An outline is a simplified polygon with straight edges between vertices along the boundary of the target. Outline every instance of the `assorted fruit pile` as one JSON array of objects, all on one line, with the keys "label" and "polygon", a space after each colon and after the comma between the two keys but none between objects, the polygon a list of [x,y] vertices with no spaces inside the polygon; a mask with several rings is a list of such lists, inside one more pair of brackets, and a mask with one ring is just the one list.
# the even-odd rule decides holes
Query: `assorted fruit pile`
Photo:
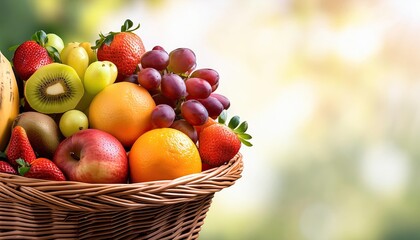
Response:
[{"label": "assorted fruit pile", "polygon": [[146,51],[141,38],[133,32],[138,29],[127,19],[119,32],[101,33],[94,46],[89,41],[65,43],[57,34],[37,31],[32,38],[15,47],[12,64],[0,53],[0,156],[0,172],[34,178],[61,181],[67,180],[91,183],[132,183],[159,180],[168,180],[223,165],[238,153],[242,144],[252,146],[250,142],[251,136],[246,133],[248,125],[236,116],[227,121],[226,110],[231,106],[228,98],[215,92],[219,85],[219,73],[212,68],[198,68],[194,52],[188,48],[178,48],[168,52],[159,45]]}]

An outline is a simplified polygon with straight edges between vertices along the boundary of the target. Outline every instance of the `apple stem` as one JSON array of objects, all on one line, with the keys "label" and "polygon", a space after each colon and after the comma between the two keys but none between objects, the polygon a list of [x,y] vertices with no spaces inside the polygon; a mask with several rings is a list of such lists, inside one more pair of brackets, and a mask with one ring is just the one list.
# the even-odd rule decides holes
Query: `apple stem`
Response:
[{"label": "apple stem", "polygon": [[76,160],[80,160],[80,157],[77,155],[75,154],[77,153],[71,152],[70,153],[71,157]]}]

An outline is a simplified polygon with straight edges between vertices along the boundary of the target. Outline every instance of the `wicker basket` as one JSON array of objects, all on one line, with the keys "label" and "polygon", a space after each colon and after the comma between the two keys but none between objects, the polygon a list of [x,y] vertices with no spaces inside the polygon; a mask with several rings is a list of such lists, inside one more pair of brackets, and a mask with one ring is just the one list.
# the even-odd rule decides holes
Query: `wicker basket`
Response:
[{"label": "wicker basket", "polygon": [[169,181],[159,181],[131,184],[91,184],[67,181],[61,182],[32,179],[8,174],[0,173],[0,239],[148,239],[197,239],[213,197],[215,193],[234,184],[236,180],[240,178],[243,167],[242,154],[237,154],[228,164],[200,173],[186,176]]}]

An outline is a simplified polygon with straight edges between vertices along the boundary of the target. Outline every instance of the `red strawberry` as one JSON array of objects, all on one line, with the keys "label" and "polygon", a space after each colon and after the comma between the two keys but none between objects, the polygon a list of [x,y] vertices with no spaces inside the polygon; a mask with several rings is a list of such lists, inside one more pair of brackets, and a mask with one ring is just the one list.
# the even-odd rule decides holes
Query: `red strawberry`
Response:
[{"label": "red strawberry", "polygon": [[24,177],[41,179],[55,181],[66,181],[65,177],[62,171],[56,166],[54,162],[46,158],[38,158],[31,162],[33,163],[29,163],[22,159],[18,159],[17,162],[20,165],[18,169],[19,174]]},{"label": "red strawberry", "polygon": [[234,157],[239,151],[242,143],[247,146],[253,146],[248,140],[252,138],[249,134],[245,133],[248,127],[248,125],[246,121],[240,124],[239,117],[237,116],[233,117],[229,122],[228,126],[224,125],[226,116],[224,111],[219,118],[219,123],[212,124],[201,131],[199,137],[199,151],[202,162],[211,166],[216,167],[222,165]]},{"label": "red strawberry", "polygon": [[0,172],[3,173],[15,174],[16,175],[17,173],[9,163],[4,161],[0,161]]},{"label": "red strawberry", "polygon": [[97,57],[99,61],[110,61],[114,63],[117,67],[118,71],[118,76],[116,81],[121,81],[135,73],[139,63],[142,55],[145,51],[145,49],[141,38],[132,31],[139,29],[140,23],[135,29],[130,29],[133,25],[132,20],[126,20],[124,24],[121,28],[121,32],[111,32],[107,35],[99,34],[100,38],[96,42],[96,46],[93,48],[97,48]]},{"label": "red strawberry", "polygon": [[12,132],[7,150],[6,154],[9,162],[16,170],[18,166],[16,162],[17,159],[21,158],[30,163],[37,158],[34,151],[29,141],[28,137],[24,128],[20,126],[15,126],[12,131]]},{"label": "red strawberry", "polygon": [[27,80],[36,70],[45,65],[52,63],[57,57],[53,57],[59,54],[52,48],[46,48],[45,44],[47,40],[47,37],[45,32],[41,30],[37,32],[32,36],[32,40],[25,41],[25,42],[18,46],[14,53],[13,61],[13,65],[17,75],[19,76],[21,80]]}]

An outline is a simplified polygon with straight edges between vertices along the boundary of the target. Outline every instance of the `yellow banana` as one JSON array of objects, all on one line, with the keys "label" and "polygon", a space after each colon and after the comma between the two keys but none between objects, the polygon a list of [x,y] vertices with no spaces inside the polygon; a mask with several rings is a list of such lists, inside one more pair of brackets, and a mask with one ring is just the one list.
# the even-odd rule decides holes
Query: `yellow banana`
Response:
[{"label": "yellow banana", "polygon": [[9,141],[11,130],[11,126],[13,121],[19,113],[19,105],[20,101],[18,88],[15,76],[10,63],[6,57],[0,52],[0,151],[4,151]]}]

